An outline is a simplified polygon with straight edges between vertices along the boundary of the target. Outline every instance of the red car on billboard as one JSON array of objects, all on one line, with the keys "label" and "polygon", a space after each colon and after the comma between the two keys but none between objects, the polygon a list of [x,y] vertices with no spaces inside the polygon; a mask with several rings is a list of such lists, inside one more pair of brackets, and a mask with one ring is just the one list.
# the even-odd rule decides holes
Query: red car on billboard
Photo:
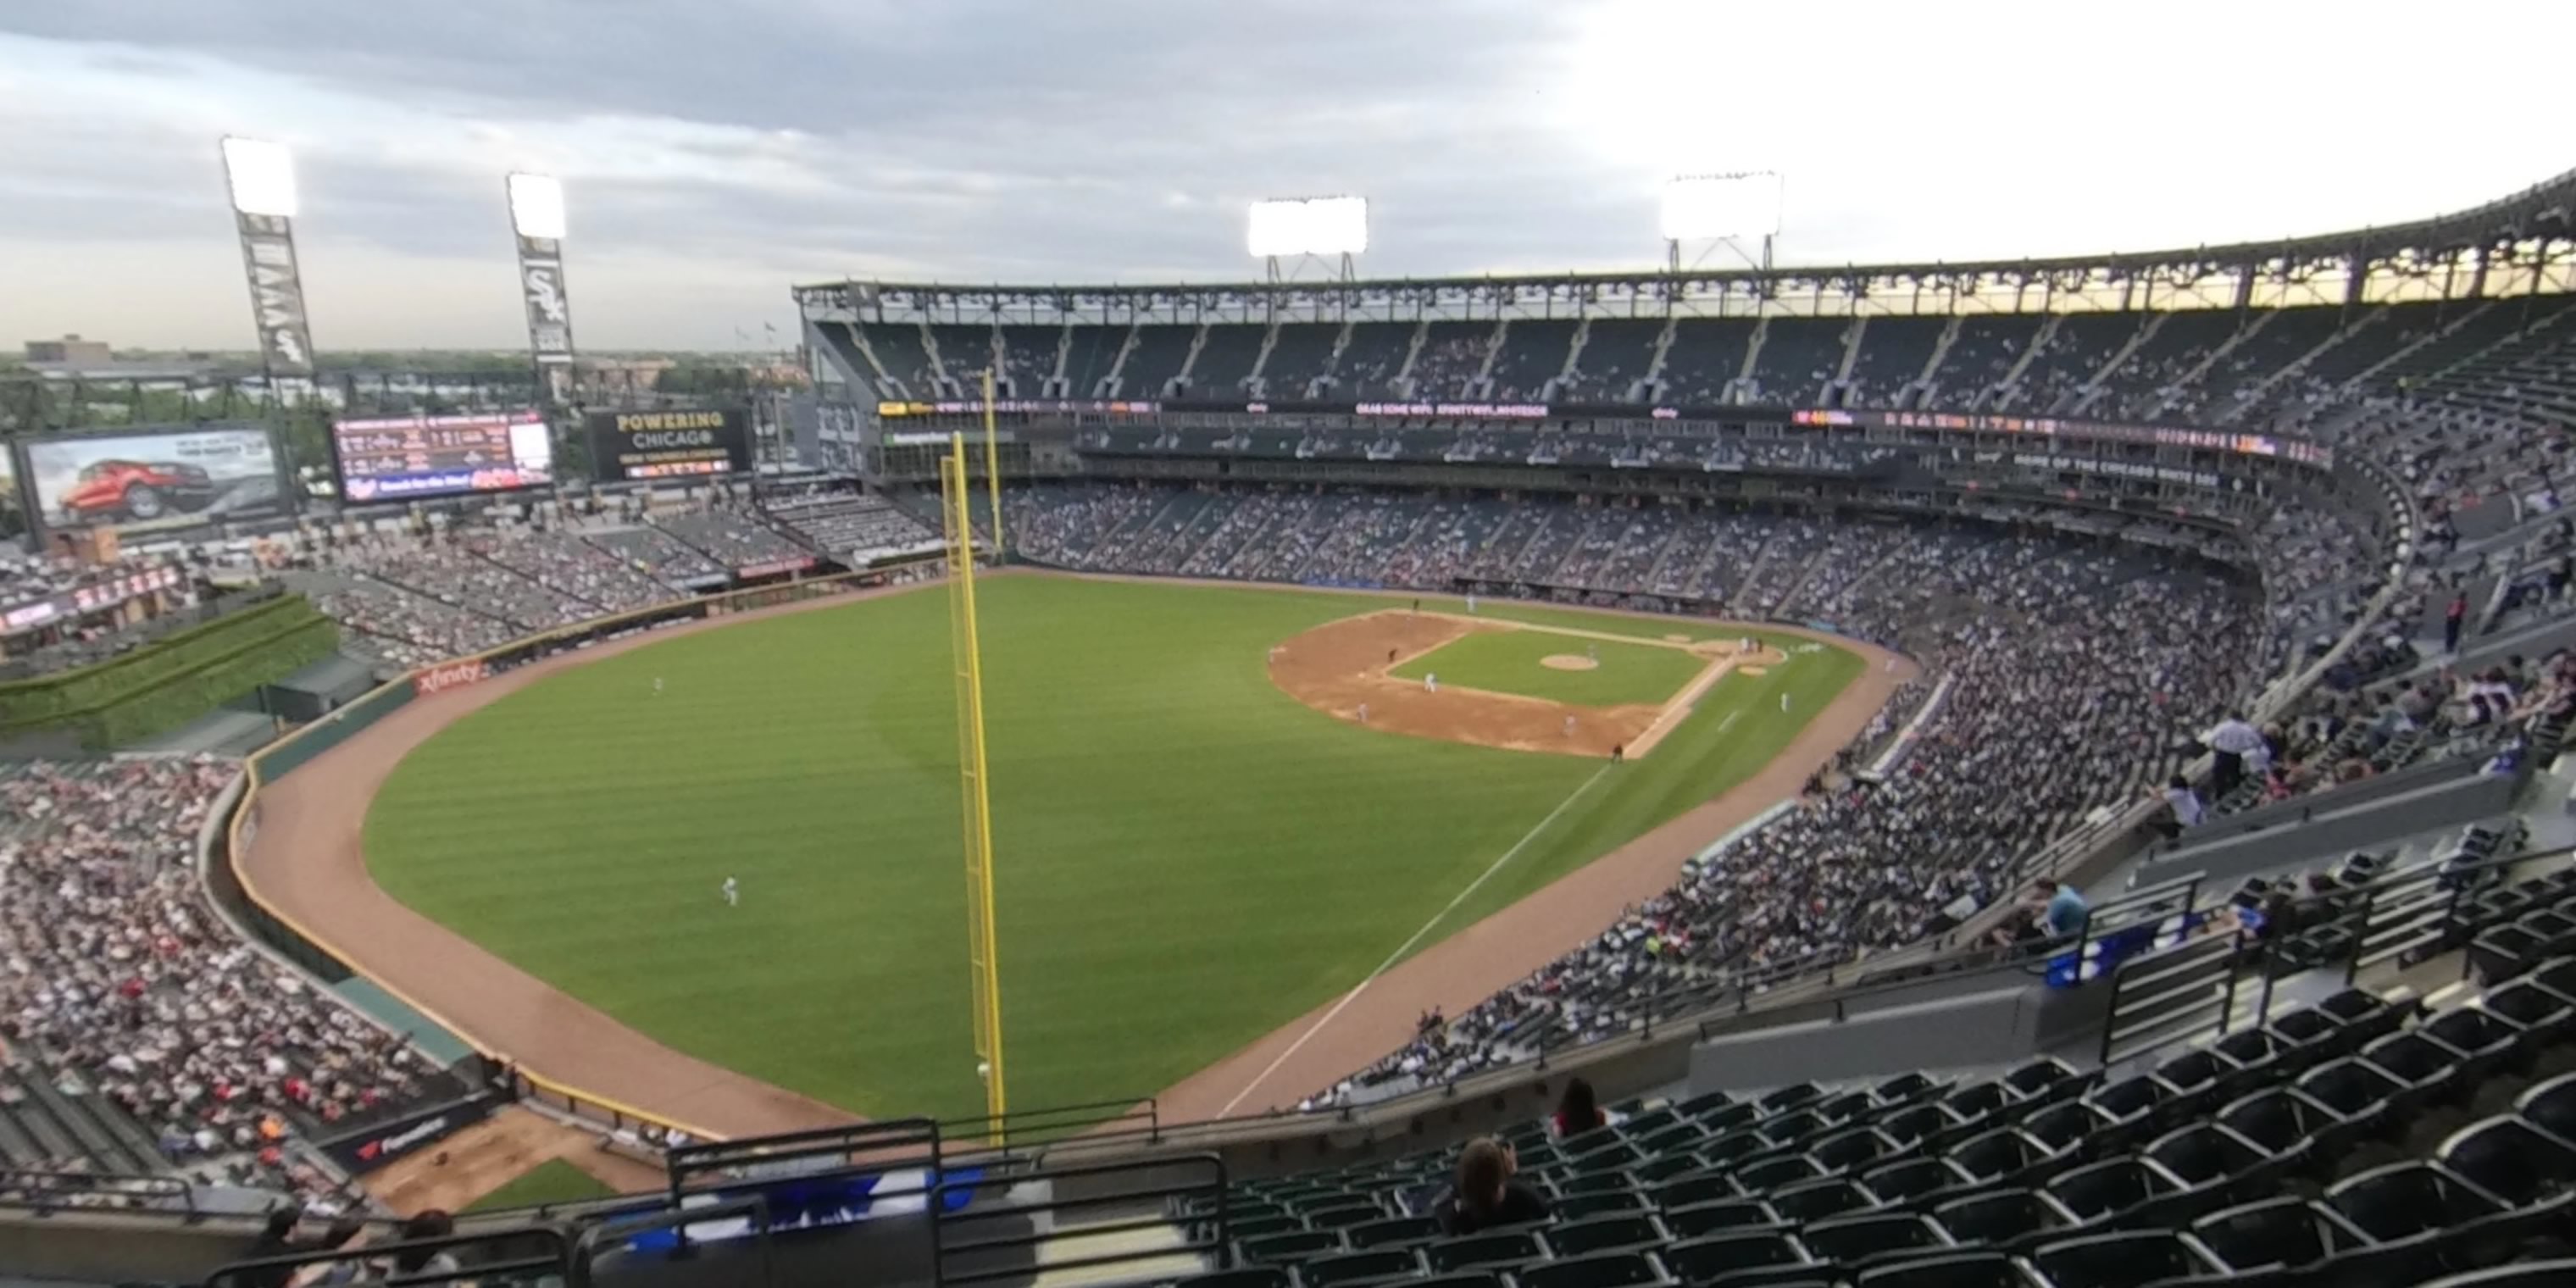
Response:
[{"label": "red car on billboard", "polygon": [[149,521],[176,511],[193,513],[214,501],[217,489],[205,469],[190,464],[109,459],[94,462],[81,469],[75,482],[61,495],[58,504],[71,522],[84,524],[123,518]]}]

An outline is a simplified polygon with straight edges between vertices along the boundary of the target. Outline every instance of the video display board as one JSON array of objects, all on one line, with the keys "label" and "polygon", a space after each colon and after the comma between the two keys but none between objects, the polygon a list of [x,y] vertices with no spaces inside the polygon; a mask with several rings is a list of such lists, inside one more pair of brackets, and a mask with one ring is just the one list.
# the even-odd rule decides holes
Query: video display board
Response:
[{"label": "video display board", "polygon": [[745,471],[753,467],[747,408],[733,407],[592,412],[585,418],[594,477],[601,482],[693,477]]},{"label": "video display board", "polygon": [[39,525],[54,531],[110,526],[125,535],[201,525],[224,519],[265,519],[287,514],[291,503],[280,483],[280,458],[267,425],[209,424],[136,429],[118,434],[55,437],[28,441],[23,448],[23,465]]},{"label": "video display board", "polygon": [[551,430],[540,412],[527,411],[346,420],[333,423],[332,443],[341,496],[351,505],[511,492],[555,482]]}]

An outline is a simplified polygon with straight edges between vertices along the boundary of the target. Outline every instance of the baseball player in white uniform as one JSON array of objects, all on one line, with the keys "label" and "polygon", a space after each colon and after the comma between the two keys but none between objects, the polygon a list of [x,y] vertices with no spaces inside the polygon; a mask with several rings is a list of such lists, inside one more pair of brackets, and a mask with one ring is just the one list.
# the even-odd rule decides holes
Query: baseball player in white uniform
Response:
[{"label": "baseball player in white uniform", "polygon": [[721,888],[722,897],[729,907],[738,906],[739,900],[738,882],[734,877],[728,876],[723,882]]},{"label": "baseball player in white uniform", "polygon": [[1437,694],[1438,688],[1436,673],[1426,673],[1424,679],[1425,688],[1427,692]]}]

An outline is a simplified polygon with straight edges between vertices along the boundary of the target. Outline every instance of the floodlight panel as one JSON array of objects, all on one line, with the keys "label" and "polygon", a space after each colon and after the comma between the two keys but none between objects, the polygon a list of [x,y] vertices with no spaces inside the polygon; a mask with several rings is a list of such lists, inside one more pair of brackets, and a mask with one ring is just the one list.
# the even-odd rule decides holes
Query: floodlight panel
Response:
[{"label": "floodlight panel", "polygon": [[1260,201],[1251,205],[1247,222],[1247,248],[1254,257],[1332,256],[1362,253],[1367,247],[1366,201],[1356,196]]},{"label": "floodlight panel", "polygon": [[1312,253],[1322,255],[1360,254],[1368,248],[1367,203],[1363,197],[1331,197],[1309,201],[1309,236],[1318,245]]},{"label": "floodlight panel", "polygon": [[566,211],[563,191],[560,181],[549,175],[513,173],[507,177],[507,190],[514,231],[525,237],[559,240],[566,236]]},{"label": "floodlight panel", "polygon": [[221,144],[234,210],[246,214],[292,218],[298,211],[298,191],[291,153],[285,145],[272,141],[227,136]]},{"label": "floodlight panel", "polygon": [[1756,173],[1675,177],[1665,187],[1660,222],[1663,238],[1677,241],[1717,240],[1771,236],[1778,232],[1780,183],[1776,173]]}]

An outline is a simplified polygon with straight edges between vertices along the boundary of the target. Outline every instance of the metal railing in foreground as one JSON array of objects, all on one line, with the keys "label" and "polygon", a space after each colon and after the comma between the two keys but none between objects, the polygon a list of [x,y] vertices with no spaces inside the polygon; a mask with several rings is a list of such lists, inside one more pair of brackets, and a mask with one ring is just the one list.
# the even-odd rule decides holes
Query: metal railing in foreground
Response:
[{"label": "metal railing in foreground", "polygon": [[351,1279],[310,1279],[314,1282],[359,1282],[410,1285],[503,1285],[551,1280],[568,1288],[589,1288],[587,1269],[575,1254],[576,1241],[570,1230],[558,1225],[529,1225],[499,1231],[453,1234],[442,1237],[345,1246],[239,1261],[221,1267],[204,1279],[204,1288],[260,1288],[273,1283],[304,1282],[312,1269],[349,1272]]},{"label": "metal railing in foreground", "polygon": [[[1072,1166],[1044,1166],[1013,1176],[1011,1189],[988,1204],[967,1203],[950,1212],[951,1198],[972,1199],[985,1180],[943,1181],[931,1190],[932,1234],[937,1280],[944,1285],[1027,1279],[1041,1265],[1051,1275],[1178,1258],[1198,1258],[1205,1269],[1222,1266],[1229,1243],[1226,1164],[1214,1153]],[[1177,1242],[1153,1238],[1189,1209],[1204,1214],[1180,1221]],[[1104,1245],[1103,1251],[1047,1255],[1049,1247]]]}]

